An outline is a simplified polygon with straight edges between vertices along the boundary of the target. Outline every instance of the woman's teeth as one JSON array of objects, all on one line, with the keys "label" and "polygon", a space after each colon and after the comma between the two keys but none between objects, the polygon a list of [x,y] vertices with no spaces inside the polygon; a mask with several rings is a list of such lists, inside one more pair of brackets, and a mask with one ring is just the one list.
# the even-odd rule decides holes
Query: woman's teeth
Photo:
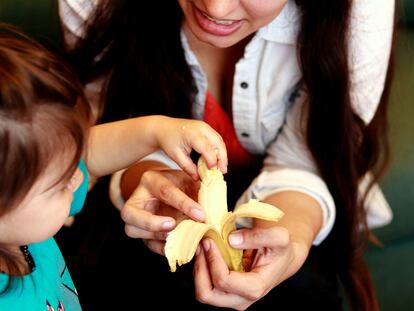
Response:
[{"label": "woman's teeth", "polygon": [[204,13],[202,13],[204,17],[205,17],[209,20],[217,24],[222,25],[229,26],[227,25],[231,25],[236,22],[235,21],[227,20],[218,20],[210,17]]}]

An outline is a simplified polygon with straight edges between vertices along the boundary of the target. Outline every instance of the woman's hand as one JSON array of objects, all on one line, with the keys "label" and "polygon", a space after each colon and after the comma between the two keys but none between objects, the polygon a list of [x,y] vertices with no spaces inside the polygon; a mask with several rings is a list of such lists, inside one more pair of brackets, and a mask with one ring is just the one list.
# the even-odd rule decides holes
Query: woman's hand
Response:
[{"label": "woman's hand", "polygon": [[304,244],[293,242],[287,229],[280,227],[275,226],[267,228],[261,228],[243,229],[236,231],[229,236],[229,241],[232,246],[239,249],[247,249],[243,257],[243,262],[246,272],[230,271],[212,239],[204,239],[196,257],[194,271],[196,294],[197,299],[203,303],[221,307],[227,307],[239,310],[244,310],[267,294],[273,288],[296,272],[300,268],[308,254],[308,247]]},{"label": "woman's hand", "polygon": [[196,182],[183,171],[163,169],[164,170],[148,170],[142,176],[139,184],[134,191],[121,210],[121,216],[125,223],[125,231],[128,236],[135,238],[141,238],[151,250],[159,254],[163,255],[166,236],[168,232],[174,228],[178,222],[189,216],[193,219],[199,221],[203,221],[205,216],[201,206],[193,199],[197,197],[200,182]]},{"label": "woman's hand", "polygon": [[204,303],[222,307],[227,307],[239,310],[244,310],[267,294],[272,289],[298,271],[305,261],[313,241],[322,226],[322,211],[317,201],[312,197],[302,192],[290,191],[282,191],[273,194],[263,200],[264,202],[275,205],[285,213],[282,219],[275,223],[255,219],[253,228],[237,230],[229,235],[228,241],[234,248],[246,250],[244,254],[243,263],[246,272],[237,272],[229,270],[218,249],[212,240],[203,241],[203,246],[196,257],[194,273],[197,300]]}]

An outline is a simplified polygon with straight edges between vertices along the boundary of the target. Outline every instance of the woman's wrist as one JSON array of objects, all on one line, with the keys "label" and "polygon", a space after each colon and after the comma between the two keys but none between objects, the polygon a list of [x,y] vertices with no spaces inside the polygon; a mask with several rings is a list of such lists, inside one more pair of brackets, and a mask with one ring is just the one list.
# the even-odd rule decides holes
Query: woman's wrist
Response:
[{"label": "woman's wrist", "polygon": [[282,278],[285,280],[297,273],[304,263],[309,253],[310,248],[309,247],[306,242],[302,241],[293,241],[295,240],[291,241],[292,256],[292,260],[285,272]]}]

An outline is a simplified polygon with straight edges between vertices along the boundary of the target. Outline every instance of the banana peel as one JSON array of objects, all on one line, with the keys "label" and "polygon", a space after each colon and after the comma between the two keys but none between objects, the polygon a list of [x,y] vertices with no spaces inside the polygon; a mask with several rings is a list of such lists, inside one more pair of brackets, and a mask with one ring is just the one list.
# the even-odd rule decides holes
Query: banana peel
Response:
[{"label": "banana peel", "polygon": [[176,272],[177,265],[182,265],[191,261],[202,238],[207,236],[215,241],[226,263],[230,270],[239,271],[243,271],[242,258],[243,254],[243,250],[236,249],[230,246],[228,242],[228,235],[236,229],[235,218],[242,217],[249,217],[258,218],[270,221],[277,221],[283,216],[283,212],[274,206],[252,199],[249,202],[239,206],[235,212],[229,212],[227,208],[227,186],[221,171],[217,168],[208,169],[204,159],[201,156],[198,162],[198,172],[201,179],[201,184],[198,196],[198,201],[203,208],[206,214],[206,218],[204,223],[198,222],[188,219],[182,221],[167,236],[165,247],[165,255],[168,261],[171,272]]}]

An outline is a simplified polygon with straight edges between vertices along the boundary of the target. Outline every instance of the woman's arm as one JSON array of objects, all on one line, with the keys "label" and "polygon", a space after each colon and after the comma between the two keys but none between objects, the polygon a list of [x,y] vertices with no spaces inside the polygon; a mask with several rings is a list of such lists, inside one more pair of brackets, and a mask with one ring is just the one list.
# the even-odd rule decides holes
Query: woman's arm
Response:
[{"label": "woman's arm", "polygon": [[[93,1],[85,0],[59,0],[58,3],[61,31],[63,36],[65,49],[69,52],[76,46],[83,37],[87,24],[88,20],[93,13],[96,7]],[[93,117],[93,124],[98,120],[102,105],[101,91],[104,84],[105,77],[100,78],[86,84],[84,88],[84,92],[91,108]]]},{"label": "woman's arm", "polygon": [[349,63],[351,75],[350,79],[351,85],[351,99],[355,113],[367,124],[371,121],[376,111],[383,92],[390,58],[394,28],[394,20],[395,0],[366,0],[364,1],[353,1],[353,5],[350,24]]},{"label": "woman's arm", "polygon": [[58,0],[58,8],[61,25],[64,38],[65,47],[70,50],[84,34],[88,20],[92,15],[96,7],[95,1],[85,0]]},{"label": "woman's arm", "polygon": [[305,136],[304,132],[306,119],[304,113],[305,113],[306,93],[301,91],[295,102],[292,105],[286,115],[285,122],[276,139],[267,149],[267,157],[265,158],[262,171],[243,194],[237,203],[237,206],[248,201],[250,198],[266,201],[275,196],[279,196],[286,192],[289,193],[297,193],[301,198],[308,197],[317,203],[315,206],[320,209],[322,217],[322,222],[316,236],[312,238],[315,245],[319,244],[329,233],[334,222],[336,213],[334,201],[330,193],[326,184],[319,175],[311,154],[306,144]]}]

